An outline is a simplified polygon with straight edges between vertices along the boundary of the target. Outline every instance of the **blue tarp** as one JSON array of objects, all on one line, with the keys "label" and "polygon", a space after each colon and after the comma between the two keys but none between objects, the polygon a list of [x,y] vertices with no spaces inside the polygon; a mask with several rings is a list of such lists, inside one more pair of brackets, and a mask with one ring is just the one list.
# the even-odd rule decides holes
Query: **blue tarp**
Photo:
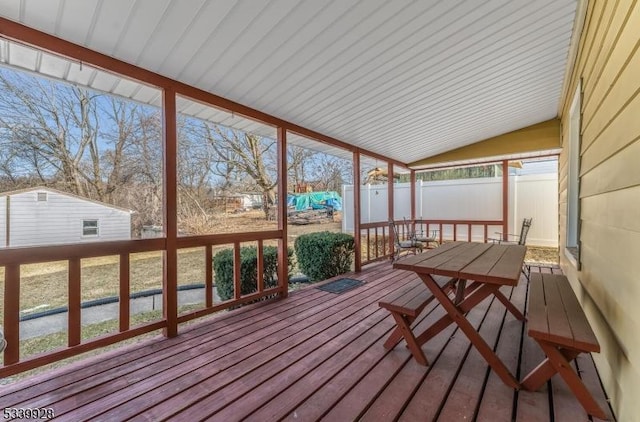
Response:
[{"label": "blue tarp", "polygon": [[288,194],[287,199],[287,207],[293,207],[298,211],[309,209],[321,209],[331,207],[337,211],[342,211],[342,199],[338,193],[334,191],[328,191],[324,192],[316,192],[296,194]]}]

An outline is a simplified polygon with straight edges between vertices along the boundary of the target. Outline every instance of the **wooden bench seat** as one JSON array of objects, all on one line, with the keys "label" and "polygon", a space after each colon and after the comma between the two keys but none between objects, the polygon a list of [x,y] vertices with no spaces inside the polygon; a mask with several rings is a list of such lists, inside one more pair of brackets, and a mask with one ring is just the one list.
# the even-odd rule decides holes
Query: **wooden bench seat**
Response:
[{"label": "wooden bench seat", "polygon": [[[428,362],[411,329],[411,324],[434,298],[432,294],[426,286],[421,280],[416,280],[384,297],[379,303],[380,307],[388,310],[393,317],[396,323],[396,327],[384,344],[385,349],[392,349],[403,337],[406,341],[407,345],[417,362],[426,366]],[[452,291],[456,280],[449,277],[434,276],[434,280],[443,288]]]},{"label": "wooden bench seat", "polygon": [[532,370],[523,380],[521,384],[524,389],[531,391],[537,390],[555,374],[559,373],[589,415],[602,419],[607,419],[606,415],[596,402],[570,364],[581,352],[600,352],[599,343],[566,277],[562,275],[535,273],[531,274],[527,320],[528,335],[538,343],[547,357],[540,365]]}]

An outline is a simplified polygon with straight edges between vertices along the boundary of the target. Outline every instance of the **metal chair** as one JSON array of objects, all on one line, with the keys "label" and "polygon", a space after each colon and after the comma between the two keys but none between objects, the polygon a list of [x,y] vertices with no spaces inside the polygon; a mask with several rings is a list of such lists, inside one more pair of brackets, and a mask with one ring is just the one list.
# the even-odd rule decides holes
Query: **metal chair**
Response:
[{"label": "metal chair", "polygon": [[[532,218],[524,218],[521,228],[520,234],[518,235],[507,234],[507,236],[511,236],[513,238],[517,238],[517,241],[503,240],[502,233],[496,232],[500,237],[497,239],[491,239],[494,243],[503,244],[522,245],[526,245],[526,241],[528,233],[532,223]],[[528,281],[530,278],[530,265],[526,263],[523,263],[522,272],[525,276]]]},{"label": "metal chair", "polygon": [[400,254],[404,251],[410,252],[416,254],[423,251],[423,243],[408,235],[408,239],[400,240],[399,232],[396,225],[393,221],[389,221],[390,228],[393,232],[394,242],[395,248],[394,255],[392,258],[392,262],[396,261],[400,258]]},{"label": "metal chair", "polygon": [[528,233],[532,223],[532,218],[525,218],[522,223],[521,230],[519,235],[511,234],[506,235],[512,238],[515,238],[515,240],[504,240],[501,232],[494,232],[500,236],[496,239],[491,239],[493,243],[504,244],[510,244],[525,245]]},{"label": "metal chair", "polygon": [[[424,228],[421,224],[421,230],[419,235],[416,230],[412,230],[410,238],[423,243],[426,247],[428,249],[432,248],[431,245],[434,244],[433,248],[440,246],[438,238],[439,229],[433,229],[430,231],[431,235],[425,234]],[[408,223],[405,217],[405,225]],[[429,230],[426,231],[429,232]]]}]

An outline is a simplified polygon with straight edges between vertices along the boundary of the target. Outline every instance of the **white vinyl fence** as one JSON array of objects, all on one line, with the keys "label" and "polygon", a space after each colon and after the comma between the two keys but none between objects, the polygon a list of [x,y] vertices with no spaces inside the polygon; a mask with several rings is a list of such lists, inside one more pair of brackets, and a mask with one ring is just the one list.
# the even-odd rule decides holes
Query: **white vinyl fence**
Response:
[{"label": "white vinyl fence", "polygon": [[[444,181],[416,182],[416,218],[430,220],[502,220],[502,178],[481,178]],[[557,173],[509,176],[509,233],[518,234],[524,218],[534,218],[527,240],[528,245],[558,247],[558,204]],[[363,185],[361,191],[361,223],[389,221],[387,201],[388,193],[386,185]],[[394,187],[394,220],[410,219],[410,183],[396,183]],[[343,214],[342,231],[353,233],[353,185],[344,185],[343,190]],[[444,239],[453,239],[452,227],[443,227],[443,235]],[[472,240],[483,240],[483,232],[474,230]],[[500,231],[502,226],[490,227],[489,237],[495,237],[494,231]]]}]

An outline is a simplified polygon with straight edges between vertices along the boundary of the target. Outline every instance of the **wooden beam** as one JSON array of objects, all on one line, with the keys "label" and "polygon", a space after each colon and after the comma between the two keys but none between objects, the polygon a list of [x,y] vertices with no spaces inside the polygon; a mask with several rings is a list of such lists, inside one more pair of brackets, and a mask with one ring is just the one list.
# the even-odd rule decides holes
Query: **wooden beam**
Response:
[{"label": "wooden beam", "polygon": [[353,195],[354,201],[354,243],[355,245],[354,268],[356,272],[360,272],[362,269],[362,247],[360,227],[361,219],[361,189],[360,166],[360,154],[357,150],[353,152],[353,173],[354,191]]},{"label": "wooden beam", "polygon": [[283,127],[277,127],[277,155],[278,177],[277,187],[278,191],[277,202],[277,210],[278,228],[281,232],[281,237],[278,241],[278,283],[280,291],[280,296],[285,299],[288,295],[288,255],[287,212],[287,194],[288,190],[287,183],[287,130]]},{"label": "wooden beam", "polygon": [[176,93],[171,89],[165,89],[163,93],[164,176],[164,201],[163,218],[166,240],[166,248],[163,258],[163,317],[168,322],[162,333],[167,337],[174,337],[178,335],[177,308],[177,198],[177,122]]}]

